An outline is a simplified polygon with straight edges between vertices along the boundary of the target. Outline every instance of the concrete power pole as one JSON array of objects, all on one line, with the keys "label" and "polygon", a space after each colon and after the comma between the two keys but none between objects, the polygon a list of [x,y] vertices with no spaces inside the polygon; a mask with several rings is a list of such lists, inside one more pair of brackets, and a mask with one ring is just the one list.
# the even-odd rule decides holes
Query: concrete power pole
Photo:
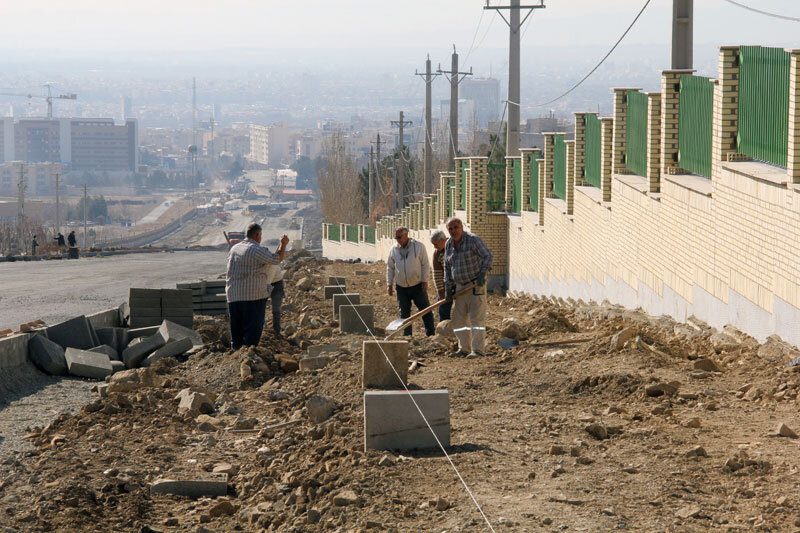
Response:
[{"label": "concrete power pole", "polygon": [[468,72],[459,72],[458,55],[454,44],[454,51],[451,58],[451,71],[443,71],[440,66],[436,74],[442,74],[447,78],[451,85],[450,110],[450,118],[449,116],[450,128],[449,163],[447,168],[451,171],[455,171],[455,157],[457,156],[458,142],[458,87],[461,81],[467,76],[472,75],[472,69]]},{"label": "concrete power pole", "polygon": [[84,200],[83,213],[84,223],[83,240],[83,244],[84,252],[87,248],[87,190],[87,184],[84,184]]},{"label": "concrete power pole", "polygon": [[424,74],[415,71],[415,75],[419,76],[423,76],[426,84],[425,125],[425,138],[423,168],[423,193],[428,194],[434,192],[433,165],[432,132],[432,81],[439,73],[433,74],[431,70],[431,62],[429,54],[426,60],[426,70]]},{"label": "concrete power pole", "polygon": [[56,219],[55,230],[56,234],[60,233],[60,174],[56,173],[55,179],[56,185]]},{"label": "concrete power pole", "polygon": [[675,70],[680,69],[692,70],[693,66],[693,0],[673,0],[672,37],[671,68]]},{"label": "concrete power pole", "polygon": [[196,87],[196,77],[193,77],[192,90],[192,144],[197,146],[197,110]]},{"label": "concrete power pole", "polygon": [[18,204],[17,227],[17,252],[20,253],[25,249],[24,236],[25,214],[24,206],[25,200],[25,193],[27,186],[24,177],[24,164],[20,164],[20,170],[18,184]]},{"label": "concrete power pole", "polygon": [[[509,74],[507,106],[508,110],[506,156],[519,156],[520,99],[520,31],[525,22],[535,9],[545,8],[544,0],[537,5],[520,5],[520,0],[510,0],[510,6],[490,6],[488,0],[484,9],[497,11],[509,27]],[[523,9],[529,10],[524,19],[520,20],[520,12]],[[510,15],[507,19],[502,10],[508,10]]]},{"label": "concrete power pole", "polygon": [[407,185],[407,179],[405,170],[404,147],[404,126],[413,124],[413,121],[405,121],[403,111],[399,111],[399,121],[391,121],[391,125],[399,127],[399,138],[398,149],[399,155],[397,163],[398,170],[395,173],[395,211],[402,209],[405,205],[405,201]]},{"label": "concrete power pole", "polygon": [[[370,180],[371,193],[370,194],[369,211],[372,212],[377,193],[376,185],[378,185],[378,180],[383,180],[382,175],[381,144],[385,144],[385,141],[381,141],[379,132],[376,141],[370,142],[376,146],[376,158],[375,169]],[[371,145],[371,158],[373,149]],[[382,185],[379,186],[382,190]]]}]

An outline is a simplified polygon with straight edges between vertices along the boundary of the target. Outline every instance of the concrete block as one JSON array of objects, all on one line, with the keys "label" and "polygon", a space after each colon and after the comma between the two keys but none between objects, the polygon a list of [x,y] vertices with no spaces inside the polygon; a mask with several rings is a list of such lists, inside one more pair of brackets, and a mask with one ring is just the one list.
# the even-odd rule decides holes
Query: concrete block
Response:
[{"label": "concrete block", "polygon": [[319,345],[313,345],[308,347],[307,352],[307,357],[315,357],[320,355],[324,353],[335,353],[339,351],[339,346],[335,344],[323,344]]},{"label": "concrete block", "polygon": [[129,325],[134,329],[156,327],[160,326],[162,319],[160,316],[148,317],[136,317],[132,316],[129,321]]},{"label": "concrete block", "polygon": [[125,347],[134,339],[138,337],[146,337],[154,335],[159,332],[161,323],[157,326],[152,326],[137,328],[132,328],[127,330],[128,342]]},{"label": "concrete block", "polygon": [[332,296],[333,306],[333,317],[338,317],[339,313],[339,307],[342,305],[356,305],[360,304],[360,294],[354,293],[344,293],[342,294],[335,294]]},{"label": "concrete block", "polygon": [[110,360],[120,360],[119,356],[119,352],[114,348],[108,345],[101,345],[96,347],[89,350],[88,351],[99,353],[103,353],[107,355]]},{"label": "concrete block", "polygon": [[125,366],[124,362],[117,360],[111,360],[110,362],[112,367],[113,373],[115,373],[126,370],[126,366]]},{"label": "concrete block", "polygon": [[122,354],[122,359],[127,368],[131,369],[140,366],[143,360],[149,355],[166,344],[162,336],[158,333],[149,337],[138,337],[131,342]]},{"label": "concrete block", "polygon": [[158,479],[151,484],[150,489],[150,494],[168,494],[196,498],[207,496],[208,497],[225,496],[227,493],[227,474],[224,473],[212,474],[204,474],[202,478],[194,479]]},{"label": "concrete block", "polygon": [[374,328],[374,308],[372,305],[362,304],[360,305],[341,305],[339,309],[340,313],[339,320],[341,333],[356,333],[369,334]]},{"label": "concrete block", "polygon": [[161,291],[162,307],[167,306],[173,306],[177,307],[187,303],[191,305],[192,297],[192,289],[162,289]]},{"label": "concrete block", "polygon": [[158,330],[164,340],[168,343],[187,338],[191,340],[193,346],[201,346],[203,342],[200,334],[193,330],[165,319]]},{"label": "concrete block", "polygon": [[68,369],[64,349],[59,345],[41,335],[32,335],[28,341],[28,357],[39,369],[48,374],[53,375],[67,375]]},{"label": "concrete block", "polygon": [[167,320],[182,327],[189,329],[193,328],[193,316],[186,317],[166,315],[167,314],[163,315],[163,320]]},{"label": "concrete block", "polygon": [[99,345],[99,341],[96,341],[93,327],[85,316],[83,315],[74,318],[46,328],[46,334],[49,339],[65,348],[69,347],[87,350]]},{"label": "concrete block", "polygon": [[447,390],[416,390],[408,392],[402,391],[364,391],[365,443],[365,450],[406,450],[438,448],[436,440],[411,399],[412,396],[443,446],[448,447],[450,442],[449,394]]},{"label": "concrete block", "polygon": [[329,276],[328,281],[328,285],[331,286],[340,286],[344,288],[346,285],[346,278],[344,277]]},{"label": "concrete block", "polygon": [[344,294],[346,291],[345,287],[341,286],[330,285],[324,287],[324,297],[327,301],[327,299],[332,299],[333,294]]},{"label": "concrete block", "polygon": [[107,355],[103,353],[92,352],[69,347],[65,351],[65,358],[67,363],[69,374],[76,376],[102,380],[113,373],[113,368]]},{"label": "concrete block", "polygon": [[160,318],[162,314],[162,310],[160,306],[158,307],[138,307],[131,305],[130,315],[132,319],[134,318],[153,317]]},{"label": "concrete block", "polygon": [[162,307],[162,316],[170,316],[177,317],[192,318],[193,314],[193,307],[190,303],[188,307]]},{"label": "concrete block", "polygon": [[128,346],[129,340],[128,329],[124,328],[111,327],[109,328],[97,328],[96,332],[101,345],[108,345],[115,349],[118,353]]},{"label": "concrete block", "polygon": [[144,288],[129,288],[129,300],[138,298],[143,299],[161,299],[162,290],[160,289]]},{"label": "concrete block", "polygon": [[191,339],[187,337],[182,338],[182,339],[169,342],[160,348],[157,349],[142,361],[141,366],[146,367],[151,365],[161,359],[168,357],[175,357],[182,354],[191,349],[193,345]]},{"label": "concrete block", "polygon": [[[371,340],[362,342],[362,388],[402,389],[407,380],[409,345],[407,341],[400,340],[390,341],[378,341]],[[399,374],[402,383],[398,379],[397,374]]]},{"label": "concrete block", "polygon": [[299,370],[306,371],[318,370],[324,368],[330,362],[330,358],[327,356],[317,356],[313,357],[306,357],[299,360]]},{"label": "concrete block", "polygon": [[128,301],[129,311],[134,310],[145,308],[160,308],[162,304],[161,297],[156,297],[154,298],[132,298]]}]

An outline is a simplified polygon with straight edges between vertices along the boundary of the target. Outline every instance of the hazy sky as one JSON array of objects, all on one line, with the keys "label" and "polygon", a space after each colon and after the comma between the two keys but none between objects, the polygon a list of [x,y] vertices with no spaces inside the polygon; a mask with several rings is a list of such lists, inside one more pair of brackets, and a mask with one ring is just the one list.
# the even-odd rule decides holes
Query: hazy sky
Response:
[{"label": "hazy sky", "polygon": [[[484,0],[132,0],[0,0],[0,18],[4,23],[0,38],[0,49],[33,51],[50,49],[105,55],[108,51],[203,50],[240,47],[255,48],[363,48],[430,47],[432,51],[446,50],[455,42],[461,52],[469,49],[481,21],[475,44],[487,48],[506,47],[508,31],[496,12],[483,12]],[[643,0],[548,0],[546,10],[538,10],[524,36],[523,46],[562,45],[596,45],[606,48],[618,37],[643,4]],[[695,0],[695,40],[696,44],[745,43],[800,46],[800,24],[759,16],[718,0]],[[672,0],[654,0],[626,41],[633,44],[668,44]],[[800,18],[800,3],[796,0],[737,0],[748,5]],[[509,0],[491,0],[494,5]]]}]

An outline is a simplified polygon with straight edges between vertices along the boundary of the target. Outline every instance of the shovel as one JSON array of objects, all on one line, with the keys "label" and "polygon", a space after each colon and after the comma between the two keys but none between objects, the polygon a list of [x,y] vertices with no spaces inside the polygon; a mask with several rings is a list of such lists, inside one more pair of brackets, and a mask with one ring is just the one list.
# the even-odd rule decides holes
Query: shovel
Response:
[{"label": "shovel", "polygon": [[[402,318],[393,320],[385,329],[388,334],[384,340],[389,340],[400,331],[417,319],[434,310],[447,302],[447,299],[442,299],[427,307],[413,314],[409,317],[405,319]],[[457,291],[453,296],[453,299],[470,291],[475,288],[474,284]]]}]

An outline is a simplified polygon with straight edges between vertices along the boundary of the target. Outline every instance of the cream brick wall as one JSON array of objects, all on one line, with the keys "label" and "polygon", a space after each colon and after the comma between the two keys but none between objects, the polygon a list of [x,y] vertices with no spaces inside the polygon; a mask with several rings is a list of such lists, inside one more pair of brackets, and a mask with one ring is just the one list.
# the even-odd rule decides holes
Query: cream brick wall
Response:
[{"label": "cream brick wall", "polygon": [[675,173],[674,169],[678,167],[678,130],[679,108],[679,85],[681,75],[692,74],[694,70],[664,70],[661,77],[661,117],[660,140],[660,174]]},{"label": "cream brick wall", "polygon": [[586,147],[586,131],[585,122],[587,113],[580,112],[574,113],[575,117],[574,138],[574,159],[573,163],[574,167],[574,180],[576,185],[585,185],[585,179],[586,159],[585,155]]},{"label": "cream brick wall", "polygon": [[647,176],[649,192],[659,192],[660,188],[661,160],[661,93],[648,93],[648,106],[647,129],[648,134],[647,147]]},{"label": "cream brick wall", "polygon": [[795,183],[800,183],[800,49],[790,49],[790,73],[789,96],[789,137],[788,151],[787,172],[791,180]]}]

